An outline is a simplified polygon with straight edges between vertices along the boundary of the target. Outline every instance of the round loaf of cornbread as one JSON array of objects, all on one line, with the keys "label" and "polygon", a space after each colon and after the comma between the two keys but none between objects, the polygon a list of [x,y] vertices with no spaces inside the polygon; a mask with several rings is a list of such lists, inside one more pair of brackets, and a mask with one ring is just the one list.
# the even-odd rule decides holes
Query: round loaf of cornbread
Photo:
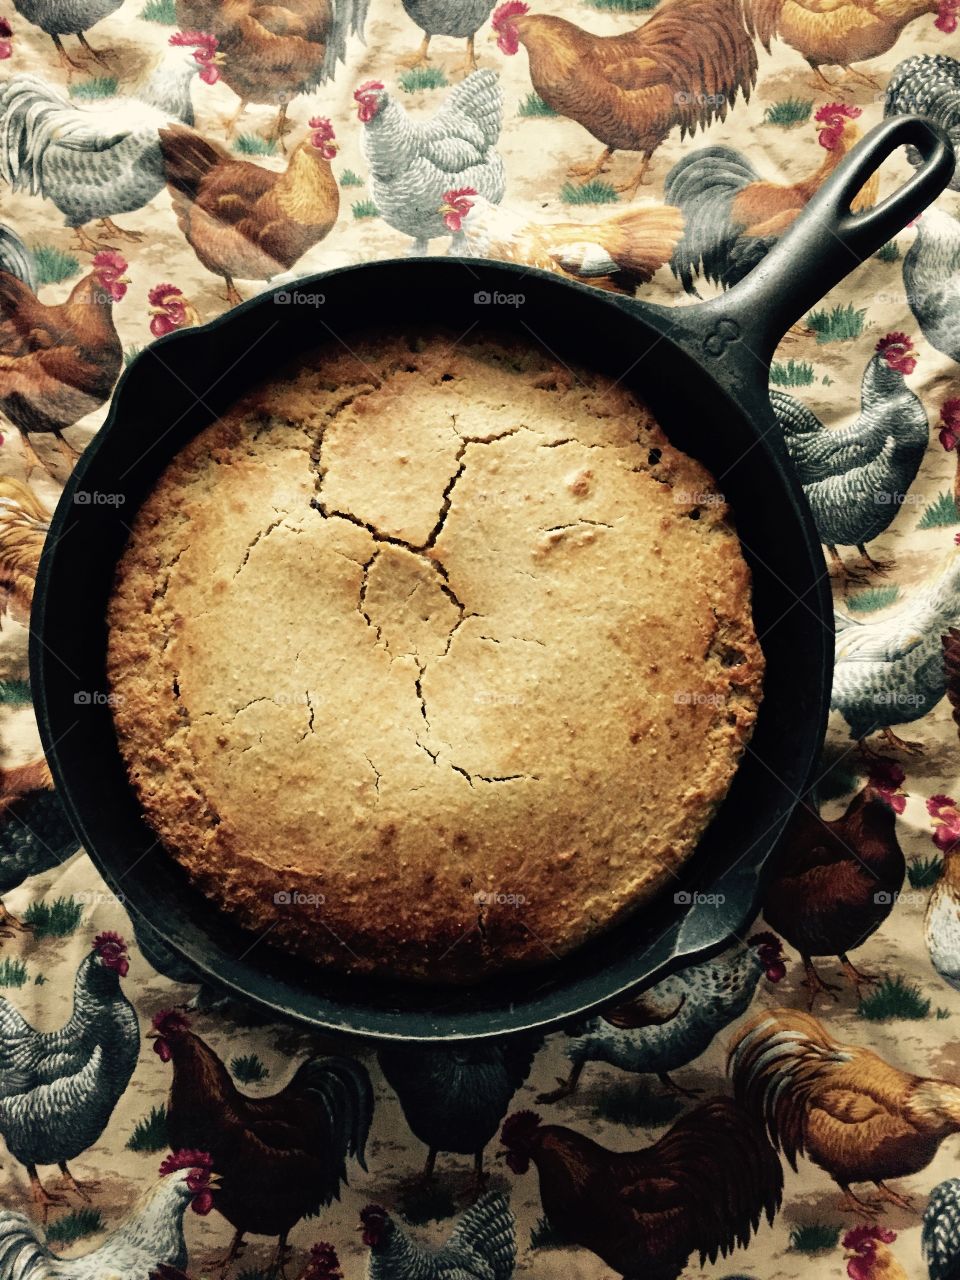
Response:
[{"label": "round loaf of cornbread", "polygon": [[472,982],[501,970],[547,963],[604,930],[673,881],[727,790],[757,715],[764,664],[752,623],[749,573],[725,504],[703,466],[672,448],[642,403],[627,388],[500,339],[454,340],[436,333],[322,350],[246,396],[176,456],[137,515],[109,609],[108,669],[119,745],[149,824],[206,896],[269,943],[336,969],[447,983]]}]

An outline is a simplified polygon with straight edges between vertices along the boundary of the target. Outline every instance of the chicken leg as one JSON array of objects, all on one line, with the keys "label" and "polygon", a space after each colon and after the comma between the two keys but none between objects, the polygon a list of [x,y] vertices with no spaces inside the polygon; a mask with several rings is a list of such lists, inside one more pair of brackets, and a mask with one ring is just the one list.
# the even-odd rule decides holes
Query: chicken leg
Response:
[{"label": "chicken leg", "polygon": [[231,1265],[240,1255],[245,1247],[244,1238],[244,1232],[238,1228],[236,1229],[229,1248],[227,1252],[217,1265],[220,1270],[221,1276],[225,1275]]},{"label": "chicken leg", "polygon": [[852,964],[845,953],[839,953],[838,958],[845,974],[855,989],[858,1001],[862,1000],[861,986],[877,985],[880,981],[877,977],[863,973]]},{"label": "chicken leg", "polygon": [[478,69],[475,47],[475,35],[468,36],[464,60],[457,69],[467,76]]},{"label": "chicken leg", "polygon": [[78,38],[79,42],[82,46],[92,57],[97,63],[106,68],[110,68],[111,64],[106,54],[101,51],[95,50],[88,42],[83,32],[78,32]]},{"label": "chicken leg", "polygon": [[849,75],[874,89],[878,89],[882,87],[880,81],[866,73],[859,71],[855,68],[849,65],[844,65],[843,70]]},{"label": "chicken leg", "polygon": [[922,743],[902,739],[894,733],[889,726],[881,729],[881,735],[892,748],[913,756],[921,756],[925,751]]},{"label": "chicken leg", "polygon": [[472,1192],[474,1200],[478,1199],[482,1195],[486,1188],[488,1180],[488,1176],[484,1169],[484,1153],[482,1149],[475,1153],[474,1160],[474,1175]]},{"label": "chicken leg", "polygon": [[101,1184],[96,1180],[90,1180],[85,1183],[79,1182],[71,1172],[66,1161],[60,1161],[57,1166],[69,1186],[79,1198],[87,1202],[92,1199],[87,1190],[97,1190]]},{"label": "chicken leg", "polygon": [[145,233],[137,232],[121,228],[109,217],[105,217],[98,220],[98,225],[102,227],[105,233],[115,238],[125,239],[137,243],[145,240]]},{"label": "chicken leg", "polygon": [[883,574],[893,565],[893,560],[875,560],[868,553],[864,544],[856,544],[861,558],[861,562],[868,573],[872,572]]},{"label": "chicken leg", "polygon": [[292,1250],[287,1241],[287,1231],[278,1237],[277,1249],[268,1274],[272,1277],[286,1277],[286,1265],[292,1254]]},{"label": "chicken leg", "polygon": [[674,1093],[685,1098],[692,1099],[699,1097],[702,1091],[695,1089],[686,1088],[677,1084],[667,1072],[658,1072],[657,1077],[662,1086]]},{"label": "chicken leg", "polygon": [[828,995],[836,1002],[839,998],[838,993],[840,988],[833,984],[828,983],[820,976],[813,963],[811,957],[804,955],[802,959],[806,976],[802,985],[807,988],[808,996],[808,1012],[812,1009],[817,995],[821,992]]},{"label": "chicken leg", "polygon": [[874,1183],[879,1193],[881,1199],[895,1205],[908,1211],[916,1212],[912,1197],[904,1193],[900,1193],[890,1188],[882,1181],[878,1181]]},{"label": "chicken leg", "polygon": [[0,936],[9,936],[14,933],[18,932],[27,933],[31,932],[30,926],[21,921],[11,914],[4,904],[0,900]]},{"label": "chicken leg", "polygon": [[843,1193],[842,1197],[837,1201],[837,1207],[843,1211],[855,1213],[870,1219],[876,1218],[882,1210],[881,1202],[877,1201],[864,1201],[855,1195],[847,1184],[837,1183]]},{"label": "chicken leg", "polygon": [[652,159],[652,153],[644,153],[641,164],[626,182],[614,185],[617,191],[635,196],[640,186],[646,184],[646,178]]},{"label": "chicken leg", "polygon": [[30,1184],[31,1198],[41,1211],[44,1224],[48,1221],[49,1208],[54,1205],[62,1205],[67,1203],[65,1197],[48,1191],[41,1184],[35,1164],[30,1164],[26,1166]]},{"label": "chicken leg", "polygon": [[581,185],[585,185],[595,178],[606,169],[613,154],[613,148],[606,147],[595,163],[582,166],[571,166],[569,170],[570,175],[580,180]]},{"label": "chicken leg", "polygon": [[578,1061],[573,1064],[567,1080],[557,1076],[558,1089],[538,1094],[537,1103],[551,1103],[559,1101],[573,1094],[576,1090],[585,1064],[584,1061]]},{"label": "chicken leg", "polygon": [[429,34],[425,34],[418,50],[414,53],[398,59],[399,64],[408,68],[414,68],[426,65],[429,61],[429,48],[431,37]]},{"label": "chicken leg", "polygon": [[61,65],[67,70],[85,70],[86,68],[83,62],[75,62],[68,54],[59,35],[55,34],[51,34],[51,38],[56,48]]}]

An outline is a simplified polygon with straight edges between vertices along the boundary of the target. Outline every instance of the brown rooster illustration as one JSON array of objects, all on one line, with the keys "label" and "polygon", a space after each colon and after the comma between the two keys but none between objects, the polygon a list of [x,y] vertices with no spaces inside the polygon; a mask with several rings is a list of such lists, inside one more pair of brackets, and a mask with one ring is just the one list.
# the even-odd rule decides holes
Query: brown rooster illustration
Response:
[{"label": "brown rooster illustration", "polygon": [[182,125],[159,130],[168,187],[180,227],[202,264],[226,282],[228,302],[234,305],[242,301],[233,279],[266,280],[293,267],[300,257],[329,233],[339,214],[339,189],[329,166],[338,148],[329,119],[317,117],[310,120],[310,132],[291,154],[285,172],[279,173],[231,156],[226,150]]},{"label": "brown rooster illustration", "polygon": [[[960,1131],[960,1086],[943,1079],[922,1077],[897,1069],[871,1050],[834,1041],[815,1017],[801,1011],[779,1008],[756,1015],[743,1026],[733,1043],[728,1064],[738,1099],[765,1126],[774,1145],[796,1169],[797,1157],[805,1154],[830,1176],[841,1190],[840,1208],[872,1218],[881,1210],[883,1201],[910,1209],[910,1198],[886,1185],[888,1180],[917,1174],[929,1165],[945,1138]],[[851,1183],[873,1182],[880,1198],[864,1201],[851,1190]]]},{"label": "brown rooster illustration", "polygon": [[836,956],[859,998],[861,986],[878,981],[854,967],[847,953],[864,943],[890,915],[906,875],[905,859],[896,833],[896,815],[903,812],[907,800],[901,789],[906,777],[902,768],[891,760],[874,761],[866,785],[854,796],[842,816],[826,821],[814,805],[805,801],[798,805],[780,840],[765,888],[762,910],[766,921],[801,953],[810,1008],[819,992],[835,996],[836,987],[824,981],[813,964],[813,957]]},{"label": "brown rooster illustration", "polygon": [[852,63],[872,59],[889,51],[909,23],[927,14],[936,13],[935,27],[946,35],[957,30],[960,0],[887,0],[883,4],[873,0],[746,0],[747,27],[757,35],[769,53],[773,38],[778,36],[805,58],[820,84],[834,87],[823,73],[822,66],[836,66],[875,88],[880,86],[875,79],[853,67]]},{"label": "brown rooster illustration", "polygon": [[49,512],[27,485],[12,477],[2,476],[0,480],[0,626],[5,612],[25,626],[29,621],[35,579],[46,532],[49,526]]},{"label": "brown rooster illustration", "polygon": [[953,452],[956,456],[956,471],[954,476],[953,489],[954,504],[960,514],[960,397],[950,399],[943,403],[940,410],[940,421],[939,440],[942,447],[948,452]]},{"label": "brown rooster illustration", "polygon": [[599,37],[560,17],[531,14],[525,0],[507,0],[494,12],[493,25],[501,52],[514,55],[521,44],[527,49],[533,88],[553,110],[578,122],[605,147],[595,164],[570,171],[586,183],[605,170],[615,150],[641,152],[640,169],[617,189],[634,192],[647,175],[652,155],[675,126],[683,137],[717,119],[723,120],[740,91],[747,100],[757,75],[756,45],[745,29],[741,0],[665,0],[641,28],[620,36]]},{"label": "brown rooster illustration", "polygon": [[626,1280],[678,1280],[691,1254],[713,1261],[746,1244],[764,1216],[772,1223],[781,1203],[783,1182],[782,1165],[761,1129],[735,1101],[719,1096],[692,1109],[652,1146],[638,1151],[611,1151],[568,1127],[542,1124],[539,1115],[523,1110],[506,1119],[501,1136],[509,1168],[522,1176],[533,1162],[538,1172],[542,1206],[547,1221],[570,1242],[589,1249]]}]

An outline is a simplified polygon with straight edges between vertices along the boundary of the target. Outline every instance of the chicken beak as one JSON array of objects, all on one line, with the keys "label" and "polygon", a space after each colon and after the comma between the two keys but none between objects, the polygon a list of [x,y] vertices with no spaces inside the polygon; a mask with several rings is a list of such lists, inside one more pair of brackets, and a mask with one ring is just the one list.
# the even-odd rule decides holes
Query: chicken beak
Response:
[{"label": "chicken beak", "polygon": [[207,1179],[209,1187],[215,1191],[221,1189],[223,1181],[222,1176],[215,1172],[211,1172]]},{"label": "chicken beak", "polygon": [[227,61],[227,57],[224,52],[216,51],[212,58],[212,62],[216,65],[222,65]]},{"label": "chicken beak", "polygon": [[130,277],[122,276],[118,277],[115,283],[120,284],[128,285],[132,282]]},{"label": "chicken beak", "polygon": [[450,203],[444,203],[439,207],[438,211],[441,215],[445,216],[456,212],[456,209]]},{"label": "chicken beak", "polygon": [[160,1032],[155,1029],[151,1029],[145,1033],[145,1038],[149,1040],[155,1040],[160,1038]]}]

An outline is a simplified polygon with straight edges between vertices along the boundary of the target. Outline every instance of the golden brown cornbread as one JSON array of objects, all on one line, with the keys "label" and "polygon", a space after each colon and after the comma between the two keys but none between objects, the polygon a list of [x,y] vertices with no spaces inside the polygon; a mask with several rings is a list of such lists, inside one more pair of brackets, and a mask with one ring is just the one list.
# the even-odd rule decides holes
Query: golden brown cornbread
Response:
[{"label": "golden brown cornbread", "polygon": [[542,963],[577,946],[665,886],[691,853],[732,778],[760,703],[763,662],[751,619],[749,574],[725,507],[702,466],[673,449],[635,396],[600,376],[569,372],[537,352],[483,339],[460,345],[436,334],[426,342],[372,337],[352,352],[328,348],[247,396],[176,456],[137,516],[110,607],[108,666],[120,746],[149,823],[206,895],[272,943],[335,968],[462,983],[499,970]]}]

